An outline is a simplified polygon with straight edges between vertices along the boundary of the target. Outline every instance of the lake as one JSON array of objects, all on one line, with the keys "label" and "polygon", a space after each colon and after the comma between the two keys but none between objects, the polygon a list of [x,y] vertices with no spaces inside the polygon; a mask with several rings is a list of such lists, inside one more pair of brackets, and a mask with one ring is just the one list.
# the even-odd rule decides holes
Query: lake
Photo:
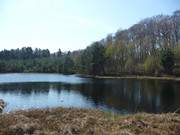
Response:
[{"label": "lake", "polygon": [[173,112],[180,108],[180,82],[171,81],[163,80],[150,80],[146,79],[142,80],[134,79],[102,79],[82,78],[75,75],[48,74],[21,73],[15,74],[0,74],[0,99],[3,99],[7,104],[3,112],[7,112],[20,109],[42,108],[59,107],[67,107],[90,108],[94,108],[117,113],[126,114],[138,112],[160,113],[165,112]]}]

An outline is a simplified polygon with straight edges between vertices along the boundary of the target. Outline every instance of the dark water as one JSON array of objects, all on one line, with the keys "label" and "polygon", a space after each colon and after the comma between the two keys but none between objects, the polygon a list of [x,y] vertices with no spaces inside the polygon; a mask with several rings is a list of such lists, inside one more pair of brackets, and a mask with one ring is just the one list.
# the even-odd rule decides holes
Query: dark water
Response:
[{"label": "dark water", "polygon": [[180,82],[171,81],[153,80],[122,79],[99,79],[81,78],[75,75],[69,75],[47,74],[0,74],[0,99],[6,100],[7,105],[4,111],[6,112],[18,109],[40,108],[51,107],[73,107],[90,108],[94,108],[121,113],[147,112],[159,113],[164,112],[173,112],[180,108]]}]

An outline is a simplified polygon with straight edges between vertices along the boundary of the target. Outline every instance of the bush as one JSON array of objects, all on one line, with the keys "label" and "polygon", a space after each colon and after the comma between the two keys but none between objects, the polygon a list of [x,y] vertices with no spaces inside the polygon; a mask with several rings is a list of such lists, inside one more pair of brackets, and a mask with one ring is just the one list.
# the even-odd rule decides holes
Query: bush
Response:
[{"label": "bush", "polygon": [[135,70],[136,74],[139,75],[143,75],[144,73],[144,65],[139,63],[139,64],[136,65]]},{"label": "bush", "polygon": [[135,71],[135,64],[133,59],[132,58],[128,58],[128,59],[125,64],[125,71],[129,73],[129,74],[133,74]]},{"label": "bush", "polygon": [[175,62],[179,64],[180,64],[180,45],[179,45],[174,48],[174,52]]},{"label": "bush", "polygon": [[150,56],[148,56],[144,63],[144,67],[145,73],[150,74],[159,74],[161,67],[160,63],[160,59],[156,57]]},{"label": "bush", "polygon": [[174,68],[173,71],[173,75],[178,76],[180,76],[180,68]]},{"label": "bush", "polygon": [[169,48],[165,48],[161,50],[161,58],[160,56],[161,60],[161,64],[163,67],[166,73],[172,73],[172,72],[174,65],[175,61],[174,63],[174,52]]},{"label": "bush", "polygon": [[180,76],[180,65],[175,65],[174,69],[173,70],[173,75],[178,76]]}]

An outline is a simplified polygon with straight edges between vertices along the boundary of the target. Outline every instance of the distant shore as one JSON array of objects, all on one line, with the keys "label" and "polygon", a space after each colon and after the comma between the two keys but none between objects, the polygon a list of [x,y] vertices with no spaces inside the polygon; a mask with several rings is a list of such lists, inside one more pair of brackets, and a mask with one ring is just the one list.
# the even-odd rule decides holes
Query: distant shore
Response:
[{"label": "distant shore", "polygon": [[175,135],[179,134],[180,128],[180,115],[175,113],[163,114],[154,114],[140,113],[128,115],[118,115],[91,109],[66,108],[58,108],[54,109],[40,109],[19,111],[7,113],[0,114],[0,135],[13,135],[17,134],[20,135],[24,134],[41,135],[39,134],[46,135],[64,135],[68,134],[88,135],[92,134],[99,135],[103,134],[104,135],[133,135],[140,134],[153,135],[151,134]]},{"label": "distant shore", "polygon": [[150,79],[157,80],[155,79],[160,80],[169,80],[176,81],[180,81],[180,77],[172,76],[157,76],[159,77],[155,76],[147,76],[133,75],[118,76],[105,76],[101,75],[103,76],[97,75],[90,75],[80,74],[79,76],[86,78],[90,78],[103,79],[141,79],[139,80],[144,79]]}]

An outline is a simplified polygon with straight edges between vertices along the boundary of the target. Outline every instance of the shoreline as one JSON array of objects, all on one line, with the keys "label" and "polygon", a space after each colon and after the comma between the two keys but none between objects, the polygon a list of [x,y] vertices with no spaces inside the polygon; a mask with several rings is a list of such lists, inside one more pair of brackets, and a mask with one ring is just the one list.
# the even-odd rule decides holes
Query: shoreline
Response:
[{"label": "shoreline", "polygon": [[[176,77],[178,76],[167,75],[157,76],[152,76],[136,75],[124,75],[120,76],[104,75],[96,75],[80,74],[76,73],[72,74],[54,73],[50,73],[36,72],[21,72],[24,74],[53,74],[68,75],[77,75],[78,77],[87,78],[102,79],[137,79],[141,80],[143,79],[158,80],[165,80],[180,81],[180,76]],[[12,72],[14,73],[7,72],[9,73],[0,73],[1,74],[22,74],[20,73]]]},{"label": "shoreline", "polygon": [[61,135],[72,134],[84,135],[95,134],[100,135],[98,134],[111,135],[128,135],[145,134],[149,135],[154,134],[161,134],[166,135],[170,134],[174,135],[179,134],[180,128],[180,114],[173,113],[161,114],[156,114],[140,113],[134,114],[124,115],[109,113],[94,109],[89,109],[67,108],[55,108],[51,109],[43,109],[25,110],[21,110],[13,112],[8,113],[0,114],[0,122],[1,120],[0,129],[0,135],[4,135],[6,134],[10,135],[19,134],[19,135],[23,134],[42,135],[40,134],[47,135]]},{"label": "shoreline", "polygon": [[176,81],[180,81],[180,77],[172,76],[158,76],[160,77],[152,76],[142,76],[136,75],[138,76],[134,75],[130,76],[132,75],[127,76],[129,75],[125,76],[102,76],[98,75],[92,76],[94,75],[87,75],[83,74],[78,76],[86,78],[104,79],[137,79],[141,80],[143,79],[158,80],[167,80]]}]

